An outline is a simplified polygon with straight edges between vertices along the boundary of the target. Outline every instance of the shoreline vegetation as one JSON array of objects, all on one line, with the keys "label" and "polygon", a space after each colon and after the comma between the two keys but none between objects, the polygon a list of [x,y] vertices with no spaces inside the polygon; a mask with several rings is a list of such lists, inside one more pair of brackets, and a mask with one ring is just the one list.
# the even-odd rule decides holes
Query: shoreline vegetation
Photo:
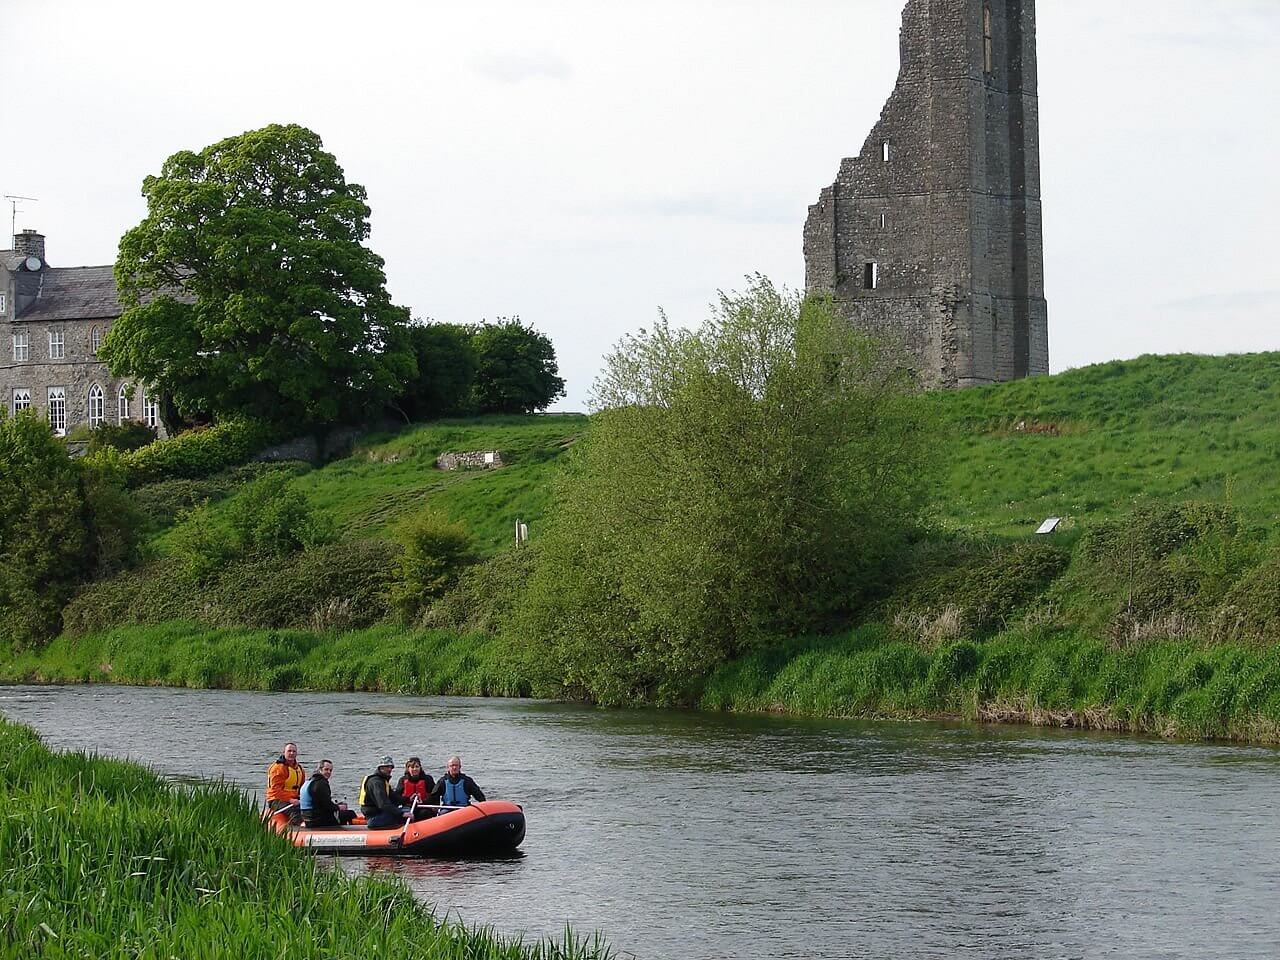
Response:
[{"label": "shoreline vegetation", "polygon": [[[1060,629],[1033,626],[1008,630],[984,640],[945,641],[929,648],[897,638],[890,629],[872,625],[838,635],[791,640],[743,656],[716,669],[690,704],[703,710],[855,719],[962,720],[1142,734],[1182,739],[1280,743],[1280,649],[1167,640],[1148,641],[1125,648]],[[0,681],[8,683],[110,683],[212,689],[381,692],[414,695],[553,697],[527,660],[502,641],[485,635],[379,627],[336,634],[296,630],[212,629],[192,622],[146,627],[124,627],[89,637],[60,638],[41,651],[21,654],[0,666]]]},{"label": "shoreline vegetation", "polygon": [[38,957],[127,956],[143,959],[277,956],[286,943],[291,957],[427,956],[460,960],[605,960],[614,955],[598,936],[586,940],[567,930],[559,940],[527,941],[439,918],[397,879],[351,877],[299,852],[283,838],[262,828],[250,800],[228,784],[180,785],[138,764],[75,752],[52,752],[30,729],[0,718],[0,788],[16,813],[0,819],[0,956]]}]

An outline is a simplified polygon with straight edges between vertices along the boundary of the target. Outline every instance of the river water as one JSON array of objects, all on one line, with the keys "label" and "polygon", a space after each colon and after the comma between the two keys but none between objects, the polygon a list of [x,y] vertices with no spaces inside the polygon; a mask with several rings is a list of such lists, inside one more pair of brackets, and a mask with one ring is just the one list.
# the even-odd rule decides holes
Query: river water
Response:
[{"label": "river water", "polygon": [[398,873],[425,900],[467,921],[537,936],[600,929],[616,950],[639,957],[717,960],[724,958],[1243,958],[1280,956],[1280,751],[966,725],[857,723],[643,711],[609,712],[542,702],[349,694],[277,694],[104,687],[0,687],[0,712],[38,729],[50,745],[136,758],[175,778],[225,777],[255,792],[284,738],[297,740],[307,768],[326,756],[335,760],[334,796],[353,798],[360,777],[382,754],[421,755],[432,773],[455,751],[488,795],[524,802],[529,823],[523,858],[505,862],[344,861],[345,869]]}]

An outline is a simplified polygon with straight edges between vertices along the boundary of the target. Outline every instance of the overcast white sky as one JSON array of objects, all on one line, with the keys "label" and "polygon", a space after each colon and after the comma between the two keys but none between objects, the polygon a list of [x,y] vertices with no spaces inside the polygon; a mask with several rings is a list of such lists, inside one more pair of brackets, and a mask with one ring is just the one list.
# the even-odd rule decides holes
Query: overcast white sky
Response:
[{"label": "overcast white sky", "polygon": [[[168,155],[272,122],[297,122],[315,129],[371,201],[374,249],[386,259],[390,293],[420,317],[459,322],[517,314],[554,338],[570,394],[560,408],[581,409],[603,353],[625,332],[651,323],[661,305],[676,323],[696,324],[718,288],[735,288],[753,270],[795,287],[802,284],[801,230],[808,206],[833,179],[841,157],[857,153],[896,77],[901,0],[544,0],[540,2],[331,2],[327,0],[0,0],[0,89],[4,89],[0,191],[40,198],[19,211],[18,224],[48,234],[48,258],[55,266],[112,262],[120,234],[145,213],[139,185]],[[1053,370],[1150,352],[1280,350],[1280,2],[1273,0],[1039,0],[1045,254]]]}]

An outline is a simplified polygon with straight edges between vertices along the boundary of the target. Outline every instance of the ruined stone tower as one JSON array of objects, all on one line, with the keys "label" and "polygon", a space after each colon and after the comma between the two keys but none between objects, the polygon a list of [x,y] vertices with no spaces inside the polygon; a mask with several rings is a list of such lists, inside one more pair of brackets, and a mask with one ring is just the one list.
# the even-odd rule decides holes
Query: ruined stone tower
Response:
[{"label": "ruined stone tower", "polygon": [[897,84],[858,157],[843,160],[836,180],[810,209],[804,235],[807,290],[833,295],[842,314],[863,328],[900,337],[915,360],[922,383],[932,387],[967,387],[1048,373],[1047,303],[1044,298],[1034,0],[909,0],[903,16],[900,71]]}]

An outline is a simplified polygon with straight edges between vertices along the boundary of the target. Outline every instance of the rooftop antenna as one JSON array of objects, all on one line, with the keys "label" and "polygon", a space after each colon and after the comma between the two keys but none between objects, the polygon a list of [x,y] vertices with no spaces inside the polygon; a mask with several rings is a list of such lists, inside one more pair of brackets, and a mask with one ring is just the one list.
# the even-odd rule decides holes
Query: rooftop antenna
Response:
[{"label": "rooftop antenna", "polygon": [[16,233],[16,214],[19,202],[38,202],[37,198],[14,195],[4,195],[4,199],[9,201],[11,205],[11,235]]}]

